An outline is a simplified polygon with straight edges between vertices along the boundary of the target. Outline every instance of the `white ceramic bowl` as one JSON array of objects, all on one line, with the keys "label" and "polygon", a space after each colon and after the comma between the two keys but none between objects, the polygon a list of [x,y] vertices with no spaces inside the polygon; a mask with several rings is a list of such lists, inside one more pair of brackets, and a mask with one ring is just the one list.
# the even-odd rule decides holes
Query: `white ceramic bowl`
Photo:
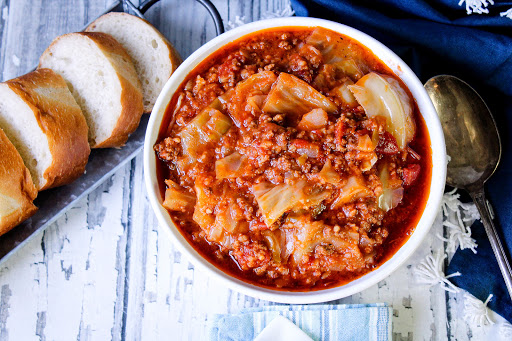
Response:
[{"label": "white ceramic bowl", "polygon": [[[406,261],[421,243],[433,223],[440,204],[445,184],[446,170],[446,155],[444,138],[441,126],[434,108],[422,84],[412,71],[400,58],[384,45],[371,37],[353,28],[337,23],[320,19],[300,17],[290,17],[255,22],[236,28],[217,37],[200,48],[184,61],[167,82],[157,100],[150,118],[145,139],[144,152],[144,170],[146,186],[150,202],[161,226],[194,264],[235,290],[254,297],[277,302],[299,304],[324,302],[348,296],[361,291],[375,284],[385,278]],[[414,232],[406,242],[391,258],[376,269],[353,281],[339,287],[308,292],[292,292],[272,290],[249,284],[228,275],[211,264],[196,251],[180,233],[167,212],[163,207],[156,172],[156,159],[153,147],[157,140],[161,123],[167,106],[176,90],[189,73],[202,61],[216,51],[235,40],[248,34],[269,28],[290,27],[323,27],[350,37],[358,41],[367,47],[397,75],[406,84],[413,96],[424,119],[431,139],[432,157],[432,178],[429,197],[424,211]]]}]

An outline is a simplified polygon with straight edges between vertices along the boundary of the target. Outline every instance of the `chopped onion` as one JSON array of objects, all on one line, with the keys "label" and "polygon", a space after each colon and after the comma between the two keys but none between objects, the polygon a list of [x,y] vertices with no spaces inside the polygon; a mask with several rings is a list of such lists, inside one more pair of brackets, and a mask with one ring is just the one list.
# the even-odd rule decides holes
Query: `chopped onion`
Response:
[{"label": "chopped onion", "polygon": [[287,114],[294,115],[297,122],[305,114],[316,108],[320,108],[328,113],[332,113],[336,111],[336,106],[327,98],[307,83],[292,75],[282,72],[277,79],[266,99],[262,110],[267,113],[276,114]]},{"label": "chopped onion", "polygon": [[316,108],[307,113],[303,115],[301,120],[298,125],[297,128],[301,130],[313,130],[323,128],[328,122],[328,116],[324,109]]},{"label": "chopped onion", "polygon": [[357,150],[364,152],[371,152],[375,150],[375,146],[373,141],[372,140],[369,135],[361,135],[359,136],[358,137],[358,141]]},{"label": "chopped onion", "polygon": [[262,234],[267,243],[267,245],[270,250],[271,251],[273,260],[277,263],[281,263],[281,245],[280,238],[277,237],[281,234],[279,230],[272,231],[268,230],[263,230]]},{"label": "chopped onion", "polygon": [[311,158],[316,158],[319,156],[320,152],[320,147],[318,144],[302,139],[295,139],[290,142],[290,146],[292,146],[295,148],[295,152],[300,155],[305,155]]},{"label": "chopped onion", "polygon": [[383,192],[378,199],[378,207],[386,212],[396,207],[402,200],[404,191],[401,185],[401,181],[390,181],[390,177],[387,163],[386,165],[385,163],[379,175],[382,184],[382,188]]},{"label": "chopped onion", "polygon": [[297,153],[302,156],[302,155],[306,155],[308,157],[313,158],[317,158],[319,154],[319,148],[309,147],[300,147],[296,149]]},{"label": "chopped onion", "polygon": [[318,174],[320,179],[322,179],[324,182],[329,183],[334,185],[338,185],[341,181],[342,179],[340,175],[333,167],[330,160],[328,159],[324,165],[322,169]]},{"label": "chopped onion", "polygon": [[413,139],[415,132],[415,125],[412,113],[413,108],[411,100],[407,93],[401,86],[397,80],[390,76],[382,75],[373,72],[366,75],[362,78],[354,85],[347,86],[352,92],[361,106],[363,107],[368,117],[381,116],[385,117],[387,122],[386,128],[395,138],[400,149],[404,149],[409,142]]},{"label": "chopped onion", "polygon": [[374,152],[369,153],[369,155],[373,156],[369,159],[366,159],[361,162],[361,166],[360,167],[361,171],[365,172],[370,170],[375,164],[378,160],[377,154]]},{"label": "chopped onion", "polygon": [[358,104],[356,99],[348,87],[349,85],[353,85],[354,83],[351,79],[347,78],[342,84],[338,86],[331,90],[331,94],[336,97],[345,105],[349,107],[353,107],[358,105],[356,104]]},{"label": "chopped onion", "polygon": [[402,201],[403,197],[404,189],[400,187],[401,188],[393,189],[387,189],[382,192],[384,193],[380,195],[378,199],[378,207],[387,212],[391,209],[396,207]]}]

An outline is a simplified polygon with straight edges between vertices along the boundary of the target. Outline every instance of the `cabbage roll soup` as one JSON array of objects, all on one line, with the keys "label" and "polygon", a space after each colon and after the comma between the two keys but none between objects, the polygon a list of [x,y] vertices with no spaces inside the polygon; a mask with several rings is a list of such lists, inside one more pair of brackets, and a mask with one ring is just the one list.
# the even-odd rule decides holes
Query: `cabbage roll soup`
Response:
[{"label": "cabbage roll soup", "polygon": [[300,291],[323,289],[344,284],[374,269],[391,257],[412,234],[425,206],[431,179],[431,158],[430,141],[425,124],[409,91],[395,74],[366,48],[353,39],[322,28],[290,28],[261,31],[244,37],[211,55],[190,73],[175,93],[169,105],[154,149],[158,160],[163,204],[181,233],[200,254],[223,271],[246,282],[273,289]]}]

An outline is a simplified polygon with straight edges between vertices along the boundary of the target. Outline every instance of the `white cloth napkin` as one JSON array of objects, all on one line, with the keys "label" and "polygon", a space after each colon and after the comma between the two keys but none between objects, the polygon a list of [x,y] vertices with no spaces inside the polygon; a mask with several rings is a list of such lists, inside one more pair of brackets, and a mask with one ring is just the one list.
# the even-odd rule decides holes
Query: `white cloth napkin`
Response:
[{"label": "white cloth napkin", "polygon": [[[226,314],[214,315],[210,322],[210,341],[252,341],[261,334],[266,326],[271,324],[277,317],[281,316],[292,322],[304,333],[315,341],[344,340],[360,340],[387,341],[391,340],[391,327],[392,309],[382,302],[377,304],[337,305],[276,305],[247,309],[237,314]],[[279,331],[279,323],[283,324],[283,329],[288,329],[288,323],[278,319],[275,326],[270,328],[270,332]],[[277,334],[267,334],[274,337],[265,340],[288,340]],[[268,337],[266,333],[261,337]]]},{"label": "white cloth napkin", "polygon": [[274,341],[278,340],[285,341],[289,340],[298,341],[314,341],[299,328],[289,320],[284,317],[279,315],[266,326],[263,330],[253,341]]}]

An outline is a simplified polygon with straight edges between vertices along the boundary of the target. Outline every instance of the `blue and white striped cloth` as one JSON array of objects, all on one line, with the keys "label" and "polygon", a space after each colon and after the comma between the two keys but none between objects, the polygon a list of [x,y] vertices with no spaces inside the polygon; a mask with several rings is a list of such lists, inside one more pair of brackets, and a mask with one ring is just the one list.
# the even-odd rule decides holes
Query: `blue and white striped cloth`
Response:
[{"label": "blue and white striped cloth", "polygon": [[210,327],[210,341],[239,341],[252,340],[275,318],[280,315],[291,321],[315,341],[354,340],[386,341],[391,340],[391,330],[392,308],[383,303],[375,304],[337,305],[288,305],[269,306],[247,309],[237,314],[221,314],[213,316]]}]

